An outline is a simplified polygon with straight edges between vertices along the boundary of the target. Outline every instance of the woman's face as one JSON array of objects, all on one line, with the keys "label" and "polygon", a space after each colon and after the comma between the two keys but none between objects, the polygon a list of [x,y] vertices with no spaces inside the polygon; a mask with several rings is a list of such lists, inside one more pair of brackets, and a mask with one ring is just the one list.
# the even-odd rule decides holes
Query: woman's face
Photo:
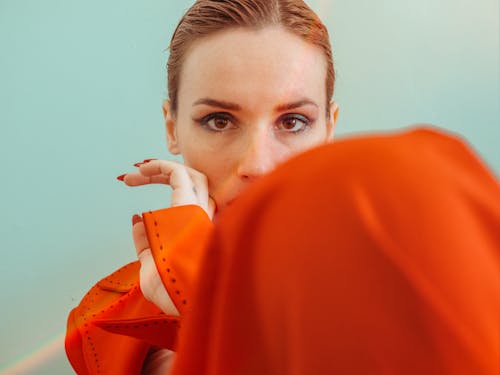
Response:
[{"label": "woman's face", "polygon": [[332,139],[337,110],[335,103],[330,104],[330,116],[327,117],[326,98],[326,62],[321,49],[305,41],[280,27],[269,27],[259,30],[241,28],[220,32],[197,41],[190,47],[182,67],[178,97],[178,109],[175,116],[170,112],[168,100],[164,104],[169,152],[182,155],[186,165],[208,176],[209,192],[220,210],[228,205],[252,182],[295,154]]}]

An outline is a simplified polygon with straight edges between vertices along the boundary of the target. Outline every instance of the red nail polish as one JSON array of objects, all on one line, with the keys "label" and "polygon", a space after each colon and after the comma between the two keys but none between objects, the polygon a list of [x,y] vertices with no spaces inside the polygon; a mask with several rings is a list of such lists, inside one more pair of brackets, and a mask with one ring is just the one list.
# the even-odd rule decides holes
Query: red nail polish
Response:
[{"label": "red nail polish", "polygon": [[134,225],[142,221],[142,220],[141,216],[140,216],[136,214],[134,216],[133,214],[132,220],[132,224]]},{"label": "red nail polish", "polygon": [[122,181],[124,181],[125,176],[127,175],[125,174],[119,176],[118,175],[117,180]]},{"label": "red nail polish", "polygon": [[143,163],[147,163],[154,160],[158,160],[156,158],[153,158],[149,159],[145,159],[143,162]]},{"label": "red nail polish", "polygon": [[134,167],[141,167],[139,166],[145,163],[143,162],[138,162],[140,163],[136,163],[135,162]]}]

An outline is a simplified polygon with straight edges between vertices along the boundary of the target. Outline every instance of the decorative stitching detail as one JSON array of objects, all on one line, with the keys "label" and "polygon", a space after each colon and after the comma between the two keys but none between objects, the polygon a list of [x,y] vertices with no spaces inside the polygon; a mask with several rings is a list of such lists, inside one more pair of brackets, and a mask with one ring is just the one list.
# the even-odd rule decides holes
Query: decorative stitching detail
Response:
[{"label": "decorative stitching detail", "polygon": [[[178,319],[156,319],[149,322],[142,323],[128,324],[122,324],[118,325],[115,323],[102,323],[99,325],[103,328],[112,328],[116,330],[124,330],[137,329],[141,329],[145,327],[149,327],[150,325],[167,324],[172,324],[177,326],[181,325]],[[90,336],[89,339],[90,341]]]},{"label": "decorative stitching detail", "polygon": [[95,349],[94,343],[93,343],[91,338],[89,334],[88,336],[88,331],[86,331],[87,336],[87,340],[89,344],[91,350],[93,354],[97,370],[97,373],[100,373],[99,367],[100,368],[99,358],[97,353]]},{"label": "decorative stitching detail", "polygon": [[[158,221],[155,216],[154,212],[150,211],[149,212],[149,213],[153,219],[154,227],[154,234],[158,240],[159,242],[159,248],[162,254],[165,250],[163,244],[161,241],[160,234],[158,230]],[[168,280],[171,284],[175,284],[177,280],[176,281],[175,272],[170,268],[172,267],[167,267],[166,269],[168,274],[169,273],[172,277]],[[165,266],[168,265],[167,258],[168,257],[164,256],[161,259],[163,263],[166,263]],[[181,290],[177,289],[176,288],[175,293],[176,295],[181,296]],[[188,300],[184,299],[181,301],[182,305],[186,305]],[[167,284],[167,288],[168,290],[168,286]]]}]

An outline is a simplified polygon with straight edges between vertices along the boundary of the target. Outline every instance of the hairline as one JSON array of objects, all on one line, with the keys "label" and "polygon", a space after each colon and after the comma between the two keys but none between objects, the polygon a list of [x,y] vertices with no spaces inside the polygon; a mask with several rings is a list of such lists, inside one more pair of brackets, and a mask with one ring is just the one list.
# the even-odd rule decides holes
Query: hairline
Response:
[{"label": "hairline", "polygon": [[[326,57],[323,52],[322,48],[316,44],[305,40],[299,35],[293,32],[280,22],[273,20],[274,21],[263,22],[256,25],[231,25],[224,29],[221,29],[210,33],[210,34],[201,36],[188,43],[186,49],[179,62],[180,67],[178,71],[177,102],[176,108],[171,108],[171,113],[174,118],[176,118],[179,106],[179,94],[181,90],[182,80],[182,75],[184,70],[185,62],[191,54],[191,52],[196,46],[196,45],[213,37],[217,37],[217,35],[239,29],[243,30],[247,30],[251,32],[258,32],[267,28],[275,28],[280,29],[298,38],[317,49],[321,51],[323,61],[326,75],[325,80],[325,85],[327,84],[328,76],[328,62]],[[330,114],[330,106],[331,98],[326,97],[325,108],[327,118]],[[325,96],[329,96],[328,95],[325,89]],[[171,103],[172,98],[169,98]]]}]

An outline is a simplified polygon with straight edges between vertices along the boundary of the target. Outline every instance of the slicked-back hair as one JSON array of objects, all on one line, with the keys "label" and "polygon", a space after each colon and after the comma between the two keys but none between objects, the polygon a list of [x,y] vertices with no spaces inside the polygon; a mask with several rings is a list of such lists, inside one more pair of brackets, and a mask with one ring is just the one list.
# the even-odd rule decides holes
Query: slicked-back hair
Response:
[{"label": "slicked-back hair", "polygon": [[171,111],[176,114],[178,106],[178,94],[182,65],[187,52],[194,41],[223,30],[238,27],[258,29],[270,26],[280,26],[311,44],[319,47],[324,53],[327,73],[326,84],[327,112],[333,95],[335,79],[335,74],[330,42],[327,29],[313,10],[301,0],[198,0],[189,8],[180,21],[172,37],[169,49],[170,53],[167,65],[168,83],[168,93],[171,104]]}]

